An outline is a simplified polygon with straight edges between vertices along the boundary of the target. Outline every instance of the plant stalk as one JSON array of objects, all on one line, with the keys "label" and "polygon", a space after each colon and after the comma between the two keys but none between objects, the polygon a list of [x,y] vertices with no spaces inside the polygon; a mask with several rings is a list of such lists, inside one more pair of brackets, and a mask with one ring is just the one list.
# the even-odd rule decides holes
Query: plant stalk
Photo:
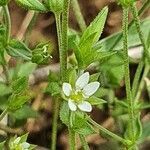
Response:
[{"label": "plant stalk", "polygon": [[52,139],[51,150],[56,150],[56,146],[57,136],[57,126],[58,128],[57,123],[59,114],[60,100],[61,99],[55,98],[54,102],[53,100],[54,104],[53,107],[54,105],[53,109],[54,107],[54,111],[52,112],[54,112],[53,116],[52,129]]},{"label": "plant stalk", "polygon": [[[126,140],[119,136],[108,130],[102,126],[97,123],[88,116],[88,121],[101,131],[104,133],[108,135],[114,139],[121,142],[122,143],[126,145],[127,144],[127,140]],[[98,132],[99,134],[99,131]],[[129,141],[128,140],[128,142],[129,142]]]},{"label": "plant stalk", "polygon": [[[144,11],[148,8],[149,8],[150,0],[147,0],[143,5],[139,11],[138,14],[139,16],[143,14]],[[117,44],[122,38],[123,34],[119,34],[121,35],[119,36],[118,37],[112,45],[110,49],[108,51],[112,50],[115,46],[116,44],[117,46]],[[128,27],[129,30],[132,25],[133,25],[134,21],[133,19],[129,24]]]},{"label": "plant stalk", "polygon": [[150,66],[148,65],[146,65],[144,69],[143,75],[138,89],[137,94],[135,98],[135,102],[137,102],[139,99],[141,95],[142,90],[144,87],[145,83],[144,78],[145,80],[145,76],[146,78],[150,70]]},{"label": "plant stalk", "polygon": [[139,37],[143,46],[144,50],[144,53],[145,59],[146,57],[150,66],[150,54],[148,50],[148,48],[145,41],[143,33],[140,26],[140,19],[139,18],[137,9],[135,4],[133,4],[131,8],[131,9],[134,19],[137,31],[139,35]]},{"label": "plant stalk", "polygon": [[90,149],[86,140],[84,136],[80,134],[79,136],[84,150],[90,150]]},{"label": "plant stalk", "polygon": [[11,31],[11,22],[9,10],[7,5],[3,7],[4,12],[4,16],[6,28],[6,44],[8,44],[10,39]]},{"label": "plant stalk", "polygon": [[75,133],[70,127],[68,128],[69,132],[69,142],[70,150],[76,150],[75,145]]},{"label": "plant stalk", "polygon": [[130,81],[130,74],[129,65],[128,48],[128,8],[124,8],[123,6],[123,28],[122,26],[123,30],[123,43],[124,59],[124,64],[125,80],[126,92],[128,105],[129,105],[128,111],[129,115],[129,127],[130,125],[129,132],[129,136],[131,136],[132,140],[133,143],[134,141],[134,122],[135,118],[134,113],[134,102],[132,98],[131,88]]}]

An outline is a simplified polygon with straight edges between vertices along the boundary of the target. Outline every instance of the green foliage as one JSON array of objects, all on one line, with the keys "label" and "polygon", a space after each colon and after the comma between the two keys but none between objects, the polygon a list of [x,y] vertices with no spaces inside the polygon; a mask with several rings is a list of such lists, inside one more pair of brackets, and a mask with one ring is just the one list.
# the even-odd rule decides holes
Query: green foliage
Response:
[{"label": "green foliage", "polygon": [[15,57],[20,57],[25,60],[31,60],[32,55],[31,51],[23,42],[13,39],[13,41],[12,39],[6,49],[9,55]]},{"label": "green foliage", "polygon": [[0,83],[0,96],[4,96],[10,94],[12,91],[12,89],[8,86],[2,83]]},{"label": "green foliage", "polygon": [[117,0],[119,4],[123,6],[124,7],[129,7],[137,0]]},{"label": "green foliage", "polygon": [[[123,63],[124,65],[123,57],[121,53],[117,53],[111,57],[105,61],[105,59],[99,67],[100,71],[101,71],[103,76],[102,79],[104,81],[105,81],[105,84],[111,87],[115,87],[119,86],[124,76],[124,68]],[[104,79],[105,77],[105,80]]]},{"label": "green foliage", "polygon": [[46,86],[45,92],[51,94],[51,96],[56,96],[60,94],[61,92],[61,90],[59,84],[56,82],[49,82],[47,88]]},{"label": "green foliage", "polygon": [[15,119],[20,120],[25,120],[29,118],[37,118],[39,114],[37,113],[39,112],[37,112],[30,107],[26,105],[23,105],[22,108],[21,108],[17,110],[12,113],[12,117],[13,115]]},{"label": "green foliage", "polygon": [[100,59],[103,57],[102,53],[100,53],[97,51],[93,50],[93,46],[98,40],[103,30],[105,23],[108,11],[108,9],[106,6],[98,15],[94,20],[87,28],[84,32],[79,42],[79,44],[75,44],[75,54],[78,62],[79,68],[84,68],[91,64],[91,63]]},{"label": "green foliage", "polygon": [[64,101],[61,106],[60,111],[60,119],[62,122],[63,123],[67,126],[69,126],[70,123],[69,118],[69,109],[68,105],[66,101]]},{"label": "green foliage", "polygon": [[48,43],[41,43],[39,44],[38,44],[34,50],[32,52],[32,61],[33,63],[42,64],[48,64],[49,62],[50,57],[51,57],[48,52],[48,47],[49,47]]},{"label": "green foliage", "polygon": [[8,110],[9,111],[14,111],[21,108],[24,104],[30,100],[30,96],[26,94],[22,94],[21,96],[21,94],[17,95],[18,94],[13,94],[9,97]]},{"label": "green foliage", "polygon": [[106,101],[102,99],[95,96],[92,96],[88,99],[86,100],[92,105],[101,105],[108,102],[106,102]]},{"label": "green foliage", "polygon": [[4,6],[4,5],[8,4],[9,0],[0,0],[0,6]]},{"label": "green foliage", "polygon": [[46,7],[38,0],[16,0],[17,3],[21,6],[27,9],[32,10],[40,11],[44,12],[47,11]]},{"label": "green foliage", "polygon": [[72,120],[71,125],[72,123],[72,128],[76,133],[81,134],[87,136],[85,135],[89,135],[95,133],[93,128],[88,122],[87,118],[85,118],[84,114],[83,114],[80,112],[75,112],[72,116]]},{"label": "green foliage", "polygon": [[12,90],[14,94],[20,94],[26,90],[28,85],[28,81],[27,77],[21,77],[17,79],[18,80],[13,81],[11,87],[12,85]]},{"label": "green foliage", "polygon": [[[19,137],[15,137],[17,136],[11,138],[9,142],[9,149],[14,150],[19,150],[24,149],[32,150],[37,146],[28,143],[26,142],[27,140],[28,134],[26,134]],[[28,148],[25,148],[24,145],[24,144],[28,146]]]},{"label": "green foliage", "polygon": [[[114,50],[119,51],[123,49],[122,38],[121,38],[119,42],[118,41],[116,45],[115,43],[118,38],[123,33],[119,32],[117,33],[116,33],[108,37],[104,38],[103,39],[98,41],[94,46],[94,50],[109,51],[110,51]],[[128,47],[134,47],[142,44],[141,43],[141,42],[137,33],[136,27],[134,24],[130,27],[129,32],[128,43]],[[145,39],[148,39],[150,30],[150,19],[148,18],[144,19],[141,23],[141,28],[144,35]],[[114,45],[113,49],[111,49],[113,45]]]}]

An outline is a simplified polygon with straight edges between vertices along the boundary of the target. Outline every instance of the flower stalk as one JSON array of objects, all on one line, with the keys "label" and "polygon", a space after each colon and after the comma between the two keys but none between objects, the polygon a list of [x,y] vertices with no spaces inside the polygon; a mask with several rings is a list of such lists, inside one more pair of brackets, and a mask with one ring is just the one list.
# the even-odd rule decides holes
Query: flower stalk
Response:
[{"label": "flower stalk", "polygon": [[132,139],[130,139],[134,144],[134,123],[135,119],[133,118],[135,118],[134,113],[134,102],[132,98],[131,88],[130,81],[130,76],[129,65],[128,48],[128,8],[124,7],[123,8],[123,28],[122,26],[123,30],[123,43],[124,59],[124,63],[125,79],[126,93],[127,97],[127,101],[129,106],[128,105],[129,121],[129,137],[130,135]]},{"label": "flower stalk", "polygon": [[148,50],[148,48],[145,41],[143,33],[140,26],[140,20],[138,14],[137,7],[136,9],[136,4],[133,4],[131,8],[131,9],[134,19],[137,31],[139,35],[139,37],[141,41],[142,45],[144,49],[144,53],[145,59],[146,57],[150,66],[150,54]]}]

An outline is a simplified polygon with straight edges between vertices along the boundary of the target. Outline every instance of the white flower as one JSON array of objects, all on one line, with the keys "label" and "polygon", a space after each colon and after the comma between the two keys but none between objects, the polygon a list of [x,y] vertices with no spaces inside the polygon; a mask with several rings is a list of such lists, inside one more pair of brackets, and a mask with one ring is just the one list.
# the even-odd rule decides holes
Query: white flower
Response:
[{"label": "white flower", "polygon": [[63,92],[67,98],[68,100],[68,105],[71,111],[76,111],[78,107],[81,111],[90,112],[92,111],[92,107],[90,103],[87,101],[85,100],[87,99],[95,93],[98,89],[100,85],[100,83],[96,81],[94,82],[92,82],[88,84],[90,75],[89,76],[89,72],[87,72],[83,74],[76,80],[75,86],[73,89],[72,86],[68,83],[63,83],[63,84],[62,88]]}]

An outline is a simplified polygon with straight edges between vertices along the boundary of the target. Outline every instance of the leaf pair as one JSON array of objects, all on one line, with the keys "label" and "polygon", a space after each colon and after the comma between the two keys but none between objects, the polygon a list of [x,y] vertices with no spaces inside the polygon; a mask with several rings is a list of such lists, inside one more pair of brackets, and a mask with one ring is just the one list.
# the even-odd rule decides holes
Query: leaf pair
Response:
[{"label": "leaf pair", "polygon": [[91,63],[105,58],[105,57],[109,57],[115,52],[110,53],[108,52],[107,54],[102,52],[96,51],[93,48],[94,44],[98,41],[102,33],[104,27],[108,12],[108,8],[106,7],[102,9],[102,10],[94,20],[87,28],[84,32],[78,44],[76,43],[74,43],[75,47],[75,53],[78,63],[79,68],[84,68],[91,64]]}]

